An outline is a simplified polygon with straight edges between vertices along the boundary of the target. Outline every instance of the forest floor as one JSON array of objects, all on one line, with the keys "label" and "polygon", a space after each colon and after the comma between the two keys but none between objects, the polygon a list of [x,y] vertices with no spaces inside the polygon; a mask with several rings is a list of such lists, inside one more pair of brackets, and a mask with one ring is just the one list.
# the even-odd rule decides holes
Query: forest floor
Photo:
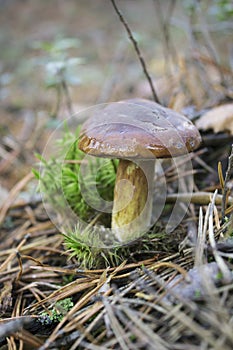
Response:
[{"label": "forest floor", "polygon": [[[232,323],[233,317],[233,267],[232,263],[233,235],[232,212],[233,208],[232,179],[233,159],[232,150],[233,136],[231,38],[227,17],[218,21],[208,7],[202,10],[205,16],[200,15],[201,8],[190,10],[175,2],[149,1],[119,1],[119,5],[139,46],[161,104],[184,114],[198,127],[202,137],[202,145],[190,155],[192,163],[191,180],[194,180],[194,195],[189,206],[180,196],[180,205],[187,213],[172,233],[166,233],[165,227],[174,206],[168,199],[162,216],[149,232],[149,238],[143,237],[116,259],[102,260],[101,265],[85,268],[76,255],[72,256],[64,244],[64,238],[45,208],[38,187],[38,181],[32,172],[38,165],[38,155],[45,151],[48,158],[54,156],[51,135],[61,135],[57,128],[74,114],[84,118],[86,109],[102,103],[138,97],[152,99],[152,92],[131,42],[110,1],[81,0],[38,2],[32,0],[20,1],[1,1],[0,66],[0,326],[0,349],[156,349],[160,350],[177,349],[217,349],[231,350],[233,346]],[[188,178],[190,174],[179,173],[171,163],[165,161],[164,169],[169,195],[177,195],[177,177]],[[205,119],[206,111],[213,112]]]}]

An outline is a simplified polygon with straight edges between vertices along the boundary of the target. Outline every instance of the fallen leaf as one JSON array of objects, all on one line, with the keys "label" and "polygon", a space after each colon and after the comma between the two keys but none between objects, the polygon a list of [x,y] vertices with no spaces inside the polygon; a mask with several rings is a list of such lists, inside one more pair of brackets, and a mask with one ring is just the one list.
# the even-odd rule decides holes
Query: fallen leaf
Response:
[{"label": "fallen leaf", "polygon": [[196,126],[200,129],[204,130],[213,129],[215,133],[222,132],[226,131],[233,135],[233,103],[228,103],[230,104],[225,104],[214,108],[203,114],[200,118],[196,123]]}]

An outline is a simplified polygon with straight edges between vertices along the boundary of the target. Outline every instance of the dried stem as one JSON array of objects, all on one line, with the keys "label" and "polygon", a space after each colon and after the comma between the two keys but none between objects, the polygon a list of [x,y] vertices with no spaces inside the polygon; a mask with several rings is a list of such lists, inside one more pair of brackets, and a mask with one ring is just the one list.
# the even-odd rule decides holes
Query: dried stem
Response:
[{"label": "dried stem", "polygon": [[153,98],[155,102],[160,103],[151,78],[146,66],[145,60],[143,58],[137,42],[133,35],[131,30],[128,24],[117,6],[115,0],[110,0],[114,8],[114,9],[118,16],[120,20],[124,26],[130,39],[132,43],[134,48],[142,67],[144,73],[148,81],[152,92]]},{"label": "dried stem", "polygon": [[74,113],[73,114],[72,102],[69,91],[68,86],[65,79],[63,78],[61,83],[64,94],[66,101],[67,108],[70,115],[71,117]]},{"label": "dried stem", "polygon": [[[194,266],[199,266],[203,265],[204,261],[204,251],[206,239],[206,230],[207,228],[205,224],[205,229],[204,231],[203,218],[203,212],[202,207],[200,207],[199,214],[198,234],[197,239],[197,240],[195,252],[195,259]],[[206,215],[207,216],[209,212],[209,206]]]},{"label": "dried stem", "polygon": [[61,80],[60,84],[59,84],[56,86],[57,96],[56,104],[54,112],[52,113],[52,117],[55,118],[56,118],[58,113],[60,109],[63,96],[64,94],[65,103],[69,114],[71,117],[74,113],[73,110],[72,101],[67,83],[62,70],[59,73],[60,78]]},{"label": "dried stem", "polygon": [[231,150],[231,151],[228,162],[228,166],[225,177],[223,190],[222,201],[222,212],[221,210],[222,218],[222,222],[224,222],[225,213],[226,207],[227,197],[229,189],[228,188],[228,183],[230,179],[231,174],[233,167],[233,144]]},{"label": "dried stem", "polygon": [[213,216],[215,203],[215,199],[217,195],[217,189],[214,194],[214,196],[211,203],[209,205],[210,210],[209,215],[209,240],[215,260],[217,263],[219,268],[223,275],[224,280],[226,283],[230,283],[232,281],[232,277],[231,272],[228,267],[224,260],[220,255],[217,249],[217,245],[214,236],[214,231]]}]

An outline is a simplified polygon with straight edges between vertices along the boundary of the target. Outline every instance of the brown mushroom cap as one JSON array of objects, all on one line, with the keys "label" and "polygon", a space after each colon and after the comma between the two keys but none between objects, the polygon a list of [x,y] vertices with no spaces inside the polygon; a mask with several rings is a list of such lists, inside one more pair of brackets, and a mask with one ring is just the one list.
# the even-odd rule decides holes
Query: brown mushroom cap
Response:
[{"label": "brown mushroom cap", "polygon": [[196,127],[184,116],[170,109],[164,107],[154,102],[142,99],[132,99],[109,104],[97,112],[84,123],[80,134],[79,145],[79,149],[93,156],[113,158],[142,159],[149,159],[170,157],[182,155],[192,151],[197,148],[201,141],[200,135]]}]

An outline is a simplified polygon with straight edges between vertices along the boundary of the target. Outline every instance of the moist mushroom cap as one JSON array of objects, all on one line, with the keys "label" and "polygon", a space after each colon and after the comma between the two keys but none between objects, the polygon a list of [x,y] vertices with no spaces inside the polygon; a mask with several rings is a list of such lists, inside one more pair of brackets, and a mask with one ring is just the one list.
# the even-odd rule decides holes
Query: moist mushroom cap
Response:
[{"label": "moist mushroom cap", "polygon": [[132,99],[109,104],[97,112],[84,123],[80,133],[79,148],[84,152],[94,156],[111,158],[144,159],[164,158],[182,155],[192,151],[197,148],[201,141],[201,137],[196,127],[184,116],[170,109],[164,107],[154,102],[142,99]]}]

